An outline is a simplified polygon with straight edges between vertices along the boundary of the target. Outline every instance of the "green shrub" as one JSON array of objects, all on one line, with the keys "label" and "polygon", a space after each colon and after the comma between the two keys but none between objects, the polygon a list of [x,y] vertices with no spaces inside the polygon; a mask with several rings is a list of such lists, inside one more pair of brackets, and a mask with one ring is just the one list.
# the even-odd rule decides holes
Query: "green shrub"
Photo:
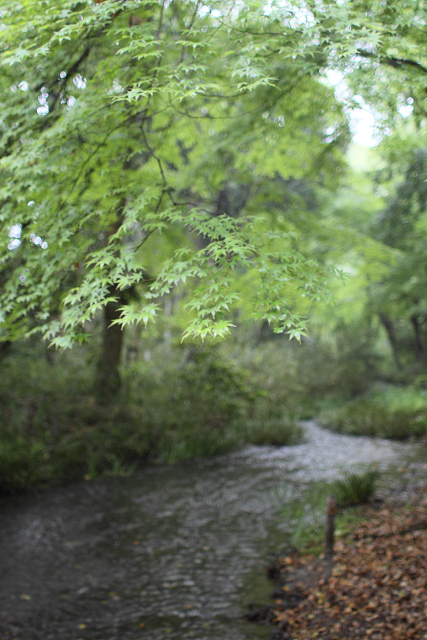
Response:
[{"label": "green shrub", "polygon": [[247,420],[242,427],[244,440],[248,443],[256,445],[287,446],[298,444],[303,441],[303,431],[300,425],[294,420],[288,417],[283,418],[272,418],[264,420]]},{"label": "green shrub", "polygon": [[153,447],[152,438],[138,411],[119,405],[107,408],[97,407],[90,394],[90,376],[77,353],[65,353],[53,366],[36,352],[24,350],[23,354],[15,355],[2,362],[2,375],[0,379],[0,493],[12,493],[51,483],[80,479],[85,476],[95,477],[112,473],[125,473],[147,458]]},{"label": "green shrub", "polygon": [[91,386],[88,371],[82,364],[82,353],[68,353],[57,357],[54,366],[30,350],[3,362],[0,392],[0,491],[8,493],[49,483],[128,472],[143,463],[148,457],[171,461],[222,454],[250,443],[281,445],[297,443],[302,431],[294,421],[283,417],[283,408],[266,396],[267,390],[258,390],[249,370],[211,349],[196,350],[188,361],[182,360],[182,352],[159,350],[150,362],[139,362],[124,372],[123,390],[116,403],[106,407],[97,405],[90,393]]},{"label": "green shrub", "polygon": [[190,459],[202,457],[208,457],[228,453],[242,443],[236,438],[234,433],[228,433],[220,434],[206,430],[189,430],[185,431],[164,432],[156,445],[156,456],[167,462],[176,462],[180,460]]},{"label": "green shrub", "polygon": [[47,463],[48,455],[42,444],[37,442],[29,442],[18,435],[15,437],[4,438],[0,443],[0,494],[12,494],[35,486],[48,475],[46,461]]},{"label": "green shrub", "polygon": [[164,400],[168,402],[169,413],[168,418],[169,424],[176,426],[191,425],[199,427],[205,425],[220,432],[224,431],[230,424],[239,419],[247,416],[253,406],[256,396],[244,371],[233,363],[222,360],[218,356],[216,352],[206,349],[195,352],[193,359],[184,366],[175,371],[171,377],[172,385],[167,386],[164,378],[161,383],[169,392]]},{"label": "green shrub", "polygon": [[[259,381],[247,367],[237,364],[232,358],[224,359],[219,351],[206,348],[194,352],[190,361],[180,365],[173,361],[166,366],[154,368],[152,362],[137,365],[136,370],[128,376],[127,399],[131,405],[139,403],[147,421],[159,435],[156,451],[159,456],[167,460],[210,455],[224,453],[244,444],[270,444],[282,446],[300,441],[302,431],[295,421],[284,415],[287,407],[270,397],[268,390],[258,386]],[[144,393],[139,397],[139,389]]]},{"label": "green shrub", "polygon": [[121,402],[126,405],[142,408],[147,420],[161,428],[190,428],[204,426],[222,431],[235,420],[247,415],[253,405],[256,395],[244,370],[231,361],[224,360],[219,354],[211,349],[201,349],[194,352],[189,361],[179,362],[176,353],[159,350],[150,362],[138,362],[124,374],[124,388]]},{"label": "green shrub", "polygon": [[368,397],[355,400],[342,407],[323,411],[318,418],[319,424],[334,431],[346,434],[372,436],[402,440],[414,437],[419,437],[427,433],[427,394],[410,388],[392,388]]},{"label": "green shrub", "polygon": [[367,391],[375,377],[378,367],[379,357],[375,356],[373,347],[374,337],[367,330],[364,335],[356,324],[352,326],[339,325],[330,337],[315,336],[304,340],[299,344],[295,341],[289,342],[286,337],[276,338],[252,348],[244,348],[240,346],[233,351],[235,358],[251,372],[251,377],[256,388],[262,390],[263,394],[256,401],[257,407],[265,406],[262,410],[271,412],[270,417],[282,417],[283,413],[303,419],[314,418],[325,405],[333,403],[338,399],[348,400]]}]

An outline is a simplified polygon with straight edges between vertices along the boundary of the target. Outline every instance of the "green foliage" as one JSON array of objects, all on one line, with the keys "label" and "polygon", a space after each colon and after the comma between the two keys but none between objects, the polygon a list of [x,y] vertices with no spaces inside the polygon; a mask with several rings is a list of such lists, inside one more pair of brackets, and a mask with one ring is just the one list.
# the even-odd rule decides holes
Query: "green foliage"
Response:
[{"label": "green foliage", "polygon": [[376,339],[375,332],[360,329],[358,324],[347,324],[340,322],[337,326],[332,325],[331,333],[325,330],[325,335],[318,333],[319,325],[317,324],[310,339],[302,341],[301,345],[289,344],[279,338],[263,341],[263,335],[268,337],[268,332],[260,335],[262,339],[258,347],[251,350],[236,349],[236,357],[253,373],[256,385],[264,391],[257,401],[259,407],[264,406],[274,412],[277,407],[282,407],[285,412],[300,419],[307,419],[315,417],[321,408],[337,399],[341,402],[367,391],[376,377],[378,370],[379,358],[374,349]]},{"label": "green foliage", "polygon": [[251,420],[245,421],[243,435],[246,442],[256,445],[269,445],[278,447],[299,444],[303,441],[303,431],[300,425],[293,419],[289,417],[283,418],[275,418]]},{"label": "green foliage", "polygon": [[183,359],[183,350],[167,351],[160,348],[150,363],[137,363],[125,372],[122,393],[115,403],[107,407],[98,406],[88,391],[92,367],[84,364],[89,354],[82,348],[55,357],[53,363],[47,362],[43,348],[18,342],[16,348],[3,360],[0,386],[0,492],[11,493],[55,482],[129,473],[150,459],[171,462],[184,459],[225,453],[248,444],[263,444],[282,446],[300,442],[301,430],[294,420],[285,417],[285,407],[264,402],[265,391],[257,389],[255,381],[246,370],[209,348],[189,352],[187,359]]},{"label": "green foliage", "polygon": [[46,450],[42,443],[38,442],[29,442],[21,436],[9,432],[7,433],[2,433],[0,445],[0,494],[9,494],[33,488],[46,478],[47,454]]},{"label": "green foliage", "polygon": [[171,356],[170,364],[162,367],[157,359],[163,359],[166,353],[159,351],[156,361],[129,373],[129,379],[126,403],[135,404],[140,403],[141,409],[154,432],[161,433],[158,448],[158,455],[168,460],[221,453],[249,443],[279,446],[295,444],[301,440],[302,432],[294,420],[285,415],[289,409],[278,398],[274,401],[268,400],[268,392],[254,375],[237,363],[223,358],[220,353],[209,348],[190,351],[190,360],[179,364]]},{"label": "green foliage", "polygon": [[92,398],[87,393],[90,368],[82,367],[82,354],[77,352],[62,359],[61,365],[48,364],[41,349],[26,348],[21,344],[21,354],[14,353],[2,363],[2,375],[0,382],[0,492],[10,493],[58,481],[79,479],[86,475],[93,477],[113,473],[122,473],[144,460],[152,450],[151,435],[140,421],[138,414],[119,406],[108,410],[96,407]]},{"label": "green foliage", "polygon": [[319,415],[319,423],[326,428],[346,434],[372,436],[402,440],[423,435],[427,432],[427,394],[423,391],[418,391],[412,388],[392,388],[383,392],[378,392],[374,395],[357,399],[339,408],[326,410]]},{"label": "green foliage", "polygon": [[[281,5],[213,1],[208,9],[192,2],[6,2],[2,12],[2,62],[0,67],[0,99],[2,108],[0,170],[2,200],[0,253],[1,340],[39,332],[59,348],[87,338],[88,323],[109,301],[117,301],[122,293],[138,291],[121,308],[121,317],[115,321],[122,326],[142,322],[145,325],[158,317],[162,309],[160,298],[173,291],[183,298],[184,336],[205,338],[225,335],[233,325],[233,310],[239,305],[241,282],[246,277],[256,284],[250,297],[250,311],[257,318],[266,318],[280,332],[299,338],[307,329],[298,301],[303,296],[314,301],[328,296],[329,283],[337,270],[312,256],[299,224],[306,215],[306,207],[293,206],[289,220],[287,203],[292,190],[283,188],[290,178],[330,185],[343,168],[342,150],[348,138],[348,128],[332,90],[317,78],[320,62],[294,54],[300,35]],[[289,193],[286,200],[277,196],[276,183]],[[333,126],[334,134],[326,140],[325,130]],[[277,32],[277,21],[285,21]]]},{"label": "green foliage", "polygon": [[[378,111],[378,126],[388,134],[391,128],[408,116],[408,111],[413,109],[416,120],[420,122],[424,119],[425,79],[427,71],[427,61],[423,40],[423,33],[418,26],[427,20],[425,3],[408,0],[396,0],[392,3],[385,3],[380,0],[374,0],[368,3],[364,0],[341,1],[310,3],[310,18],[301,22],[301,54],[311,49],[312,55],[322,55],[330,68],[341,69],[346,77],[346,81],[356,94]],[[355,100],[352,106],[360,106]]]},{"label": "green foliage", "polygon": [[370,233],[376,238],[392,249],[394,259],[388,260],[388,268],[380,274],[373,276],[368,286],[370,308],[377,313],[386,329],[394,354],[396,365],[403,371],[417,368],[420,373],[425,367],[425,354],[427,347],[427,337],[425,329],[425,319],[427,311],[427,300],[425,295],[426,279],[422,263],[426,240],[427,220],[426,214],[427,198],[426,184],[427,168],[425,145],[425,135],[419,134],[416,138],[397,132],[392,138],[398,147],[405,145],[405,152],[396,157],[390,151],[391,140],[384,145],[383,152],[386,163],[382,170],[374,173],[374,183],[378,191],[383,190],[387,195],[384,209],[372,219]]},{"label": "green foliage", "polygon": [[331,493],[331,484],[319,482],[306,488],[302,495],[296,498],[291,497],[288,490],[279,490],[277,494],[277,498],[282,505],[281,510],[281,515],[285,522],[290,534],[290,544],[297,549],[301,549],[321,544],[324,540],[325,520],[326,504],[327,498]]},{"label": "green foliage", "polygon": [[362,473],[352,473],[347,475],[342,479],[336,481],[333,485],[333,493],[337,500],[338,507],[350,507],[368,503],[371,499],[375,491],[379,475],[378,471],[372,469]]},{"label": "green foliage", "polygon": [[149,429],[142,421],[138,420],[139,415],[126,415],[126,409],[119,406],[113,410],[113,415],[106,416],[96,415],[96,423],[92,414],[91,418],[92,426],[88,426],[81,417],[81,425],[70,432],[64,432],[52,442],[47,443],[50,462],[50,478],[43,478],[55,482],[59,480],[76,480],[84,477],[93,478],[108,475],[122,475],[130,473],[141,465],[153,452],[154,441]]},{"label": "green foliage", "polygon": [[368,503],[373,496],[379,476],[379,471],[371,469],[364,472],[348,474],[344,479],[339,479],[333,482],[319,482],[305,489],[302,495],[297,498],[292,498],[286,489],[277,491],[277,498],[281,506],[281,514],[290,533],[290,544],[301,552],[320,553],[324,548],[327,497],[331,495],[335,496],[340,510],[336,517],[336,536],[342,535],[346,530],[349,524],[357,520],[357,513],[346,513],[346,508],[353,507]]},{"label": "green foliage", "polygon": [[208,348],[189,352],[188,360],[178,360],[177,356],[183,356],[182,352],[175,354],[159,349],[155,361],[145,364],[138,364],[125,375],[124,402],[141,406],[154,428],[173,430],[184,428],[196,431],[202,429],[224,432],[231,423],[247,415],[255,401],[255,394],[245,373],[235,365],[222,360],[219,354]]},{"label": "green foliage", "polygon": [[[328,71],[342,69],[356,97],[346,97],[347,106],[358,108],[361,95],[378,113],[378,123],[387,134],[412,114],[416,127],[423,129],[426,67],[424,40],[419,27],[427,20],[423,3],[404,0],[388,3],[359,0],[311,3],[303,8],[300,2],[212,2],[208,5],[176,0],[172,3],[129,0],[35,2],[7,0],[3,5],[0,79],[1,123],[0,166],[2,206],[0,220],[0,340],[11,340],[37,331],[60,348],[88,338],[88,324],[107,304],[128,294],[116,322],[122,326],[155,321],[162,310],[161,298],[171,293],[179,297],[184,337],[224,337],[233,325],[237,309],[271,323],[276,329],[298,339],[306,333],[307,300],[328,299],[339,251],[351,242],[364,260],[365,273],[376,269],[386,254],[378,241],[366,238],[365,214],[350,230],[351,212],[372,204],[372,198],[355,198],[359,205],[331,207],[327,217],[312,201],[338,184],[344,169],[342,153],[349,139],[346,117],[327,80]],[[403,302],[406,278],[423,252],[420,241],[411,262],[409,251],[389,285],[397,284]],[[420,273],[408,288],[418,322],[426,309],[415,297],[425,283]],[[376,299],[375,282],[370,297]]]},{"label": "green foliage", "polygon": [[353,323],[338,322],[332,334],[323,339],[318,335],[309,343],[305,347],[299,359],[299,378],[305,385],[305,393],[315,399],[334,397],[349,398],[354,397],[367,390],[377,371],[378,358],[373,348],[375,344],[375,334],[369,326],[361,330],[359,322]]}]

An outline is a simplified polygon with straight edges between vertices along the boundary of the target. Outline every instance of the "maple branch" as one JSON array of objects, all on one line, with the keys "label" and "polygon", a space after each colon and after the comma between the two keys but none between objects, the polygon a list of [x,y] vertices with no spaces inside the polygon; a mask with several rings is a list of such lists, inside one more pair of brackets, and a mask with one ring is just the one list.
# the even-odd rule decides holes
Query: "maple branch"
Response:
[{"label": "maple branch", "polygon": [[358,49],[357,52],[360,55],[367,58],[377,58],[381,64],[386,64],[395,68],[399,68],[405,65],[412,66],[423,72],[425,74],[427,74],[427,68],[418,62],[411,59],[402,59],[394,57],[382,57],[377,55],[377,54],[366,51],[367,50]]}]

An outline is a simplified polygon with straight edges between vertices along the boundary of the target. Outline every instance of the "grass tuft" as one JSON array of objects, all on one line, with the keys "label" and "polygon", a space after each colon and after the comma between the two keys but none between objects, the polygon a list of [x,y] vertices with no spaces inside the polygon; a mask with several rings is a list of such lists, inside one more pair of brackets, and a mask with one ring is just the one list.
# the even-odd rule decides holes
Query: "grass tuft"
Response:
[{"label": "grass tuft", "polygon": [[282,516],[287,525],[289,532],[289,542],[296,550],[317,553],[323,549],[325,533],[326,504],[328,495],[335,495],[338,507],[342,510],[338,512],[337,535],[346,531],[348,522],[353,521],[355,515],[345,510],[349,507],[356,507],[369,502],[373,496],[379,477],[379,472],[373,468],[365,472],[349,474],[345,478],[330,482],[320,482],[308,488],[302,496],[292,499],[287,488],[277,492],[277,498],[281,505]]},{"label": "grass tuft", "polygon": [[348,474],[345,478],[335,481],[332,487],[332,491],[336,497],[338,506],[342,508],[355,506],[368,503],[372,498],[375,491],[379,475],[378,471],[370,469],[364,473],[358,473]]}]

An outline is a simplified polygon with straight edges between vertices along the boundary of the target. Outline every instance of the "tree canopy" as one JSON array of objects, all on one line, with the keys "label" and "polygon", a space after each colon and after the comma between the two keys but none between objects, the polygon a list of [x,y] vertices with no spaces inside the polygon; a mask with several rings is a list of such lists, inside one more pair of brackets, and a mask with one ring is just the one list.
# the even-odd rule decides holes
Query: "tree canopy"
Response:
[{"label": "tree canopy", "polygon": [[84,324],[102,310],[110,309],[107,320],[118,326],[155,319],[161,307],[161,297],[173,291],[181,297],[187,336],[223,336],[233,323],[233,310],[239,305],[275,326],[275,330],[298,337],[306,330],[305,301],[327,299],[330,280],[337,270],[314,249],[312,241],[323,224],[312,202],[317,189],[333,187],[344,170],[343,151],[349,139],[346,117],[325,76],[327,69],[340,67],[364,98],[392,119],[403,102],[422,113],[425,65],[421,34],[425,20],[423,4],[401,0],[390,7],[380,2],[225,2],[117,0],[33,2],[23,1],[3,4],[0,89],[2,115],[0,156],[2,241],[0,259],[1,340],[8,340],[37,331],[62,348],[85,337]]}]

